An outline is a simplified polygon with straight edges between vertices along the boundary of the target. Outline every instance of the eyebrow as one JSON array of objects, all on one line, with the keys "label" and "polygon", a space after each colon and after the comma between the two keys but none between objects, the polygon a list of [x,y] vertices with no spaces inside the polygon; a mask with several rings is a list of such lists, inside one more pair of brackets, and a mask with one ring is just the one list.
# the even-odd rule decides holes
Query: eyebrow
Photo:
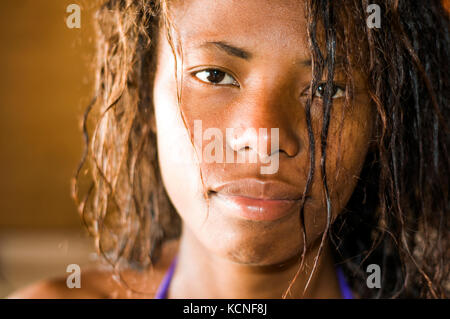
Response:
[{"label": "eyebrow", "polygon": [[249,52],[242,48],[239,48],[228,43],[221,41],[208,41],[203,43],[199,46],[201,48],[210,46],[214,46],[220,49],[230,55],[241,58],[245,60],[249,60],[253,58],[253,54]]},{"label": "eyebrow", "polygon": [[[245,60],[250,60],[254,57],[252,53],[242,48],[240,48],[223,41],[206,41],[199,45],[199,48],[203,48],[212,46],[218,48],[228,54],[232,56],[238,57]],[[295,64],[299,64],[303,66],[312,66],[312,59],[300,59],[295,62]],[[339,56],[336,57],[335,65],[338,66],[342,65],[343,61],[343,58]]]}]

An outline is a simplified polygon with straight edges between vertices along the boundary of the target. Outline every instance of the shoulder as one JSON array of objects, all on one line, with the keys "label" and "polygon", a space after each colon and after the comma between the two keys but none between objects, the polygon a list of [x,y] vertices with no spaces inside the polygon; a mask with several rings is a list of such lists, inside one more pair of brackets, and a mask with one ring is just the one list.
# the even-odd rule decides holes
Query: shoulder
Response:
[{"label": "shoulder", "polygon": [[61,277],[42,280],[34,283],[11,294],[6,298],[13,299],[99,299],[122,298],[153,298],[156,291],[165,273],[169,267],[178,250],[178,241],[172,241],[165,244],[163,248],[163,253],[159,262],[150,268],[144,271],[137,271],[128,269],[120,272],[120,278],[112,271],[95,267],[80,271],[80,288],[70,288],[67,282],[67,277]]},{"label": "shoulder", "polygon": [[[84,273],[82,273],[82,283],[80,288],[70,288],[67,284],[67,278],[62,277],[46,279],[36,282],[17,291],[8,296],[9,299],[84,299],[93,299],[102,298],[101,289],[92,287],[92,278],[96,278],[96,275],[101,274],[104,278],[105,273],[99,270],[88,270]],[[88,285],[85,284],[86,281]]]}]

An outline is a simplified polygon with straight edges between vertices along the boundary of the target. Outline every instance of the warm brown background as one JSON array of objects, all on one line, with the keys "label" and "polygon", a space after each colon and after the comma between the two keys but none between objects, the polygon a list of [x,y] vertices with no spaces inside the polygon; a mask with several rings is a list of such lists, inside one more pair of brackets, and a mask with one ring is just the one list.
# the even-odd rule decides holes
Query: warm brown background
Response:
[{"label": "warm brown background", "polygon": [[71,3],[80,3],[73,0],[23,0],[21,1],[2,1],[0,8],[0,147],[0,230],[16,228],[41,228],[80,227],[79,219],[70,197],[70,180],[81,154],[82,142],[79,126],[80,115],[92,92],[89,84],[93,80],[88,66],[92,58],[92,46],[90,42],[92,26],[91,15],[82,5],[81,29],[68,29],[65,22],[67,6]]},{"label": "warm brown background", "polygon": [[[42,278],[64,274],[67,265],[73,263],[85,265],[91,249],[70,195],[70,181],[81,155],[83,145],[80,130],[81,115],[92,94],[92,73],[90,66],[93,60],[92,6],[98,1],[54,0],[29,0],[13,1],[1,1],[0,10],[0,210],[0,298],[5,296],[18,288]],[[66,25],[66,7],[73,2],[81,6],[81,29],[69,29]]]}]

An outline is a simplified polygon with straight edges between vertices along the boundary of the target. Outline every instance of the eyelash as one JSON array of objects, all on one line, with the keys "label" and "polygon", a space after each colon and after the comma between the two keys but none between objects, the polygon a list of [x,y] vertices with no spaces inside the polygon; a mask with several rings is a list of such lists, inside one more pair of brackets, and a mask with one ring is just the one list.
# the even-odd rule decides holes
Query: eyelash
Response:
[{"label": "eyelash", "polygon": [[[202,82],[216,86],[226,86],[231,85],[235,86],[240,87],[238,83],[234,78],[233,76],[224,71],[218,69],[210,68],[194,72],[193,75]],[[210,80],[205,80],[198,77],[198,74],[211,72],[216,72],[215,76],[217,76],[217,72],[218,73],[223,76],[220,82],[224,80],[223,79],[227,77],[227,76],[232,79],[232,83],[222,84],[215,83]],[[333,91],[335,92],[332,97],[333,99],[343,97],[345,94],[345,89],[335,84],[333,84]],[[327,84],[323,82],[319,83],[315,96],[321,98],[323,97],[323,94],[318,94],[319,89]],[[302,94],[303,96],[309,88]],[[323,90],[325,89],[324,87]],[[335,96],[338,95],[340,96]]]},{"label": "eyelash", "polygon": [[[334,92],[332,96],[332,99],[340,98],[345,96],[345,88],[342,87],[333,83],[333,87],[332,92]],[[325,89],[326,83],[327,82],[321,82],[323,83],[319,83],[319,84],[316,91],[314,95],[319,98],[323,98],[323,94]],[[323,93],[319,94],[318,95],[319,88],[320,88],[323,87]],[[309,86],[304,92],[302,95],[306,95],[306,93],[309,89]]]},{"label": "eyelash", "polygon": [[[194,72],[193,75],[202,82],[216,86],[222,86],[233,85],[239,87],[240,87],[238,83],[234,78],[233,76],[226,72],[219,69],[209,68],[210,69],[206,69]],[[232,83],[223,84],[219,84],[212,82],[209,80],[205,80],[198,77],[198,74],[205,73],[205,72],[208,73],[208,72],[213,73],[211,72],[216,72],[215,76],[216,75],[217,77],[217,73],[219,73],[223,74],[226,79],[227,76],[232,79]],[[220,81],[221,82],[223,79]]]}]

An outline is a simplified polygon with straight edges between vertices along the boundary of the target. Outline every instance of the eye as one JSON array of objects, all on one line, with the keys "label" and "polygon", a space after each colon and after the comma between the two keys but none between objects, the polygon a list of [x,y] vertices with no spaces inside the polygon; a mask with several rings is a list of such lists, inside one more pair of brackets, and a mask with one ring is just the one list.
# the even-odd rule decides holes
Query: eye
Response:
[{"label": "eye", "polygon": [[[341,88],[341,87],[334,84],[333,83],[332,93],[332,97],[333,99],[338,98],[345,96],[345,89]],[[321,98],[324,96],[325,92],[326,83],[320,83],[315,93],[315,96]]]},{"label": "eye", "polygon": [[215,85],[232,85],[239,86],[237,82],[232,76],[225,72],[217,69],[208,69],[193,73],[200,80],[207,83]]}]

